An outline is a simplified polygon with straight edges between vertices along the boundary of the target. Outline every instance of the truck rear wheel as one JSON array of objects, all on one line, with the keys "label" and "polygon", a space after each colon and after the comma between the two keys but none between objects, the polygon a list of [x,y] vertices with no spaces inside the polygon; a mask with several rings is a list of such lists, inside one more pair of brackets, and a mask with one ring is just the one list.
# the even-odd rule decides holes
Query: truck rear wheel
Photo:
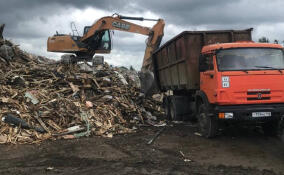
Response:
[{"label": "truck rear wheel", "polygon": [[164,102],[165,110],[165,114],[167,119],[173,121],[180,121],[181,119],[181,118],[177,113],[177,111],[175,101],[173,97],[169,97],[165,99]]},{"label": "truck rear wheel", "polygon": [[165,96],[163,100],[163,104],[165,111],[165,117],[168,121],[170,118],[170,112],[171,114],[170,109],[170,104],[169,106],[170,101],[168,97],[165,98]]},{"label": "truck rear wheel", "polygon": [[279,125],[278,121],[268,121],[270,122],[266,122],[262,124],[262,128],[265,135],[270,136],[277,136],[279,131]]},{"label": "truck rear wheel", "polygon": [[199,106],[198,115],[198,119],[199,129],[202,135],[203,136],[207,138],[212,138],[216,136],[217,135],[218,127],[218,121],[214,117],[210,116],[209,115],[208,107],[204,104],[202,104]]},{"label": "truck rear wheel", "polygon": [[175,121],[179,121],[180,119],[177,114],[176,112],[176,108],[175,104],[173,100],[169,100],[167,105],[167,109],[168,115],[167,114],[168,120]]},{"label": "truck rear wheel", "polygon": [[171,100],[170,105],[170,116],[169,114],[170,120],[175,121],[181,121],[182,120],[180,116],[178,115],[177,114],[176,105],[173,100],[172,102]]}]

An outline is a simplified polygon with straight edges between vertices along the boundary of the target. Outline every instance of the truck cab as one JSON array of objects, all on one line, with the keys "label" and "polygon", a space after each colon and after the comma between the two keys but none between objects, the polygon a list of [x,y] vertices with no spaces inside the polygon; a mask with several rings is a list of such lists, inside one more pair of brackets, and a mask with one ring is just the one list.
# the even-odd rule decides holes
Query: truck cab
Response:
[{"label": "truck cab", "polygon": [[[200,93],[203,93],[207,101],[202,108],[199,104],[198,111],[201,127],[208,136],[216,135],[217,129],[213,127],[211,132],[207,125],[217,125],[224,121],[255,121],[261,123],[265,134],[276,136],[280,119],[284,113],[284,63],[283,48],[280,44],[260,43],[250,42],[225,43],[208,45],[202,48],[199,64],[200,78]],[[210,113],[213,116],[209,117]]]}]

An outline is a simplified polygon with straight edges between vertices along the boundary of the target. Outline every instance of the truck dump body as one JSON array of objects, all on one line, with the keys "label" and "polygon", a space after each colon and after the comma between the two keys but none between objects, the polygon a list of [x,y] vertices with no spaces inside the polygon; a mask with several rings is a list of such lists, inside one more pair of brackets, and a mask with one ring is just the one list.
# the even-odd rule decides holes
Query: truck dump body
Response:
[{"label": "truck dump body", "polygon": [[252,41],[251,33],[252,29],[248,29],[246,30],[226,30],[204,31],[185,31],[181,33],[172,39],[167,42],[162,46],[154,53],[152,58],[153,60],[154,72],[156,80],[158,86],[161,91],[172,90],[195,90],[199,89],[199,72],[198,68],[199,62],[199,58],[201,51],[202,47],[206,45],[218,43],[226,43],[240,41]]}]

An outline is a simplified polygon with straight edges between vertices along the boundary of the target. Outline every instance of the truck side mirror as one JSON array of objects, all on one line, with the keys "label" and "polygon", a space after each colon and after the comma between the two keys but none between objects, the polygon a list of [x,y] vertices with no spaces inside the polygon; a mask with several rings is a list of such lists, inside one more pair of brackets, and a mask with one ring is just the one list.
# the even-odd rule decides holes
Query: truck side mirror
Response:
[{"label": "truck side mirror", "polygon": [[204,72],[209,69],[209,66],[205,64],[201,64],[203,65],[199,65],[199,72]]},{"label": "truck side mirror", "polygon": [[209,69],[209,66],[206,61],[206,57],[204,55],[200,55],[199,62],[199,72],[204,72]]}]

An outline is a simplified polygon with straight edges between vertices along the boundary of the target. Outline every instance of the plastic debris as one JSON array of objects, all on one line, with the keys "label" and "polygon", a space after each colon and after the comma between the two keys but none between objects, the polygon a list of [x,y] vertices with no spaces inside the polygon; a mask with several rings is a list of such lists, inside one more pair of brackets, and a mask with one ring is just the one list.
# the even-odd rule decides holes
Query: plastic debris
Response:
[{"label": "plastic debris", "polygon": [[195,132],[194,135],[201,136],[202,136],[202,134],[197,132]]},{"label": "plastic debris", "polygon": [[123,76],[123,75],[116,71],[113,71],[116,73],[120,80],[124,85],[128,85],[128,82],[126,80]]},{"label": "plastic debris", "polygon": [[32,103],[34,104],[38,104],[39,102],[39,101],[33,94],[33,92],[26,92],[25,94],[25,98],[26,97],[31,100]]},{"label": "plastic debris", "polygon": [[86,101],[86,107],[88,108],[92,108],[93,107],[93,103],[90,101]]},{"label": "plastic debris", "polygon": [[11,125],[20,127],[24,129],[29,129],[31,128],[26,121],[23,120],[17,117],[12,114],[6,114],[2,117],[2,121],[6,123]]}]

